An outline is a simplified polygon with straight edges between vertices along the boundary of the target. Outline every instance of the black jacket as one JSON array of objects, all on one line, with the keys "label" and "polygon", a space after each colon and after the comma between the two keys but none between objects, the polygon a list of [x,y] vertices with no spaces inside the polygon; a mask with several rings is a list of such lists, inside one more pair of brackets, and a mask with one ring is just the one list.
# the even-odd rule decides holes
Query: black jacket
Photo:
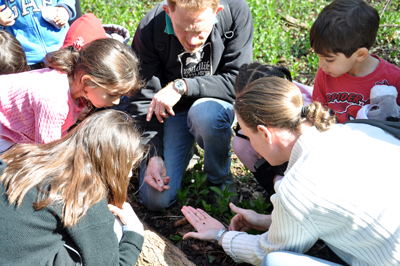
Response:
[{"label": "black jacket", "polygon": [[[144,133],[144,139],[152,144],[153,148],[149,156],[163,155],[163,124],[159,123],[154,114],[150,123],[145,120],[150,102],[155,94],[170,82],[183,77],[187,83],[188,91],[187,96],[183,96],[174,107],[175,112],[189,109],[196,99],[207,97],[221,99],[231,103],[235,100],[234,81],[241,65],[252,61],[253,22],[248,4],[245,0],[224,0],[221,4],[227,3],[229,8],[225,8],[217,14],[218,25],[214,27],[206,43],[204,54],[210,53],[208,64],[202,65],[194,65],[192,73],[184,72],[183,59],[187,62],[197,61],[195,57],[188,60],[189,55],[178,57],[185,51],[175,35],[165,33],[166,23],[166,13],[162,8],[163,2],[157,5],[141,20],[135,34],[132,45],[133,49],[141,61],[140,69],[142,78],[147,82],[145,88],[130,98],[130,104],[127,111],[137,120]],[[230,31],[234,35],[224,39],[224,33],[219,32],[218,28],[228,17],[231,21]],[[203,66],[206,71],[201,72]]]}]

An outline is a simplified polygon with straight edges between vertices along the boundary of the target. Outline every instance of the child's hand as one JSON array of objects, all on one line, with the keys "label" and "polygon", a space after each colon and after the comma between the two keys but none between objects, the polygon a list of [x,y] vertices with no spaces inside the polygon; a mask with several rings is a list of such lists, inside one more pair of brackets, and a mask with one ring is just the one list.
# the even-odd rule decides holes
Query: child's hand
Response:
[{"label": "child's hand", "polygon": [[68,11],[63,7],[56,7],[57,13],[57,14],[53,21],[57,26],[61,28],[65,26],[69,19],[70,18],[69,15]]},{"label": "child's hand", "polygon": [[107,204],[109,209],[113,214],[117,215],[122,223],[122,224],[127,225],[129,229],[127,230],[132,231],[136,231],[134,232],[141,234],[143,237],[144,233],[144,229],[143,224],[142,224],[129,203],[125,202],[122,207],[122,209],[119,208],[111,204]]},{"label": "child's hand", "polygon": [[6,7],[5,5],[1,5],[0,8],[0,25],[5,26],[12,26],[15,22],[14,16],[10,8]]}]

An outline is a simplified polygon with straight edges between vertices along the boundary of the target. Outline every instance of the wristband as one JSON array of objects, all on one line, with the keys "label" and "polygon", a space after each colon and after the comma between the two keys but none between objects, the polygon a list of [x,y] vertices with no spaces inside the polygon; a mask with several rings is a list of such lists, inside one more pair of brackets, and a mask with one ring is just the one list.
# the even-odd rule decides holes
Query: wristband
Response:
[{"label": "wristband", "polygon": [[217,235],[214,241],[214,243],[218,245],[218,243],[223,234],[227,231],[229,231],[225,228],[224,228],[220,230]]}]

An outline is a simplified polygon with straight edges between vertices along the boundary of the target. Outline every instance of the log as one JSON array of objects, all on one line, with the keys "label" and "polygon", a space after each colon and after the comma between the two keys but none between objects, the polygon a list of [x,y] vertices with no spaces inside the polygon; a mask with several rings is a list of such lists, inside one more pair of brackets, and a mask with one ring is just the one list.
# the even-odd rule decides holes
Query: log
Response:
[{"label": "log", "polygon": [[136,266],[151,266],[155,265],[166,266],[195,266],[195,264],[188,259],[184,253],[167,238],[159,234],[147,224],[141,220],[144,226],[145,231],[144,234],[144,241],[141,254],[140,255]]}]

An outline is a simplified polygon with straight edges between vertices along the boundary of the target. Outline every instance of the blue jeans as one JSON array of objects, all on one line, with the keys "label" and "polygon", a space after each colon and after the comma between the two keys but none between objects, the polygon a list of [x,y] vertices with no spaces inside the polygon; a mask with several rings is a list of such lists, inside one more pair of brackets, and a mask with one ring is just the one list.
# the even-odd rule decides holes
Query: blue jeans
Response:
[{"label": "blue jeans", "polygon": [[208,179],[211,183],[218,184],[222,183],[230,175],[231,153],[231,139],[232,133],[231,126],[234,120],[234,113],[232,104],[224,101],[212,98],[201,98],[194,103],[188,111],[177,112],[174,116],[164,119],[164,161],[167,171],[167,175],[172,179],[169,183],[170,189],[161,193],[143,182],[146,169],[146,165],[144,161],[141,166],[140,177],[140,183],[141,187],[139,193],[141,202],[150,210],[157,211],[164,209],[172,205],[177,199],[177,189],[181,189],[181,182],[189,162],[193,154],[196,141],[204,151],[204,172],[208,174]]},{"label": "blue jeans", "polygon": [[321,259],[298,253],[286,251],[276,251],[267,254],[262,261],[261,266],[318,266],[341,266],[341,265]]}]

